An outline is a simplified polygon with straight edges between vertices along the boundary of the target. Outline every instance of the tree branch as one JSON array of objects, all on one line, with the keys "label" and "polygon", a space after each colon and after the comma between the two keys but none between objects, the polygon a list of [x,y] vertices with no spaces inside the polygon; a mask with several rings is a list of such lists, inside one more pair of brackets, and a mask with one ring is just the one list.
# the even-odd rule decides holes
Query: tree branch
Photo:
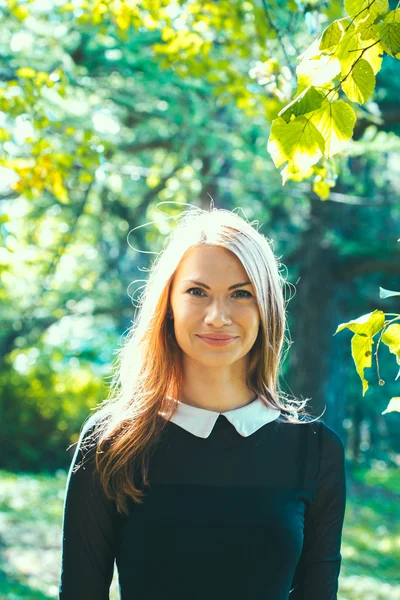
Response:
[{"label": "tree branch", "polygon": [[[381,252],[379,248],[374,249],[374,255],[367,256],[355,257],[345,260],[338,261],[337,265],[333,268],[333,272],[337,278],[341,280],[348,279],[352,279],[355,277],[378,273],[382,275],[399,275],[400,254],[400,250],[395,249],[387,258],[375,258],[375,255],[379,256],[380,252]],[[387,246],[384,251],[387,253]]]},{"label": "tree branch", "polygon": [[135,144],[124,144],[119,147],[119,150],[126,152],[130,154],[135,154],[145,150],[157,148],[165,148],[170,149],[173,147],[173,143],[177,136],[173,136],[169,138],[161,138],[150,140],[149,141]]},{"label": "tree branch", "polygon": [[292,66],[289,56],[288,56],[283,38],[279,29],[273,22],[269,12],[269,9],[266,0],[262,0],[264,11],[268,22],[271,28],[275,33],[283,53],[289,69],[293,77],[295,78],[296,74]]}]

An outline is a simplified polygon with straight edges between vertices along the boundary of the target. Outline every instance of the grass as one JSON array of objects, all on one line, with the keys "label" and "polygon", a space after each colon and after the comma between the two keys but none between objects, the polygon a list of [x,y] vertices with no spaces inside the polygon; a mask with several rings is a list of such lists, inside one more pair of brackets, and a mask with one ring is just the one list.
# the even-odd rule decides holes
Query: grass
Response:
[{"label": "grass", "polygon": [[[0,566],[0,600],[47,600],[58,598],[58,589],[61,552],[61,527],[66,478],[66,471],[59,471],[54,475],[15,474],[0,470]],[[398,565],[400,561],[400,523],[397,516],[400,493],[400,469],[387,469],[380,463],[370,470],[360,469],[354,470],[347,477],[348,489],[342,548],[343,558],[339,586],[338,600],[400,600],[400,585],[398,581]],[[115,571],[110,596],[111,600],[118,600],[117,576]]]}]

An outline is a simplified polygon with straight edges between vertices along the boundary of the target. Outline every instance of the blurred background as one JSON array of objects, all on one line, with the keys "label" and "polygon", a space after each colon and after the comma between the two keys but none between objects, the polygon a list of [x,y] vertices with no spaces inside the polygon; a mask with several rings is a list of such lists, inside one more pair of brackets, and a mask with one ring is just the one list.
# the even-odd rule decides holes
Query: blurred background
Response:
[{"label": "blurred background", "polygon": [[[339,599],[399,600],[400,523],[397,517],[400,494],[400,413],[382,414],[390,398],[399,396],[398,365],[386,347],[380,347],[378,375],[374,355],[371,369],[365,371],[370,387],[365,395],[351,355],[349,330],[333,335],[339,325],[378,309],[391,314],[399,313],[399,297],[379,298],[379,287],[400,291],[400,153],[399,66],[395,58],[385,56],[372,98],[358,110],[353,140],[327,167],[331,177],[330,191],[305,180],[283,182],[266,148],[271,121],[294,94],[297,58],[332,20],[345,15],[342,2],[294,1],[167,2],[34,0],[26,2],[0,1],[0,277],[0,599],[45,600],[57,597],[61,552],[61,522],[67,473],[83,421],[107,393],[115,352],[135,316],[135,301],[147,277],[146,271],[173,227],[173,218],[191,205],[209,209],[212,198],[217,208],[235,209],[260,225],[260,232],[273,241],[274,252],[286,268],[290,348],[283,363],[281,384],[285,392],[311,399],[309,407],[340,435],[345,445],[348,495],[343,539]],[[113,577],[112,598],[117,599],[117,577]]]}]

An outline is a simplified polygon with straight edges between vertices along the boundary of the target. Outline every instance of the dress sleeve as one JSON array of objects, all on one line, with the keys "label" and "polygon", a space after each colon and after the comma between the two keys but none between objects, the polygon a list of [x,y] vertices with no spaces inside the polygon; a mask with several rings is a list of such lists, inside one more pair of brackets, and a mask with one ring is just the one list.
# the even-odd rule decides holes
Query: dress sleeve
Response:
[{"label": "dress sleeve", "polygon": [[[62,552],[59,600],[109,600],[109,589],[112,581],[117,544],[118,514],[115,504],[106,497],[100,485],[95,468],[95,443],[88,449],[82,449],[82,441],[93,431],[93,419],[87,422],[82,430],[68,474],[65,497],[62,530]],[[77,464],[81,464],[83,458],[83,463],[78,470],[74,469]]]},{"label": "dress sleeve", "polygon": [[345,512],[346,498],[345,457],[344,447],[339,435],[324,423],[320,421],[319,440],[319,467],[314,498],[305,516],[303,548],[292,582],[292,589],[288,600],[337,600],[338,581],[342,557],[340,552],[342,531]]}]

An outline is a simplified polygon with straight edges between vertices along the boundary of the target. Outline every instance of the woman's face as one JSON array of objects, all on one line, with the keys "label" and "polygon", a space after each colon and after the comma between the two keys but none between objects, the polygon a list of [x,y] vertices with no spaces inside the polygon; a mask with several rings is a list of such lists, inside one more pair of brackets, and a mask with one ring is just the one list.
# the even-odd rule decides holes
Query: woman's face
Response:
[{"label": "woman's face", "polygon": [[[260,316],[255,291],[241,262],[232,252],[224,248],[210,245],[191,248],[182,259],[175,273],[171,289],[170,301],[172,310],[175,336],[178,344],[186,356],[206,366],[227,366],[238,361],[247,355],[256,341],[260,324]],[[215,334],[225,334],[236,337],[233,341],[225,345],[211,345],[202,340],[198,335]],[[238,285],[234,290],[228,288]]]}]

